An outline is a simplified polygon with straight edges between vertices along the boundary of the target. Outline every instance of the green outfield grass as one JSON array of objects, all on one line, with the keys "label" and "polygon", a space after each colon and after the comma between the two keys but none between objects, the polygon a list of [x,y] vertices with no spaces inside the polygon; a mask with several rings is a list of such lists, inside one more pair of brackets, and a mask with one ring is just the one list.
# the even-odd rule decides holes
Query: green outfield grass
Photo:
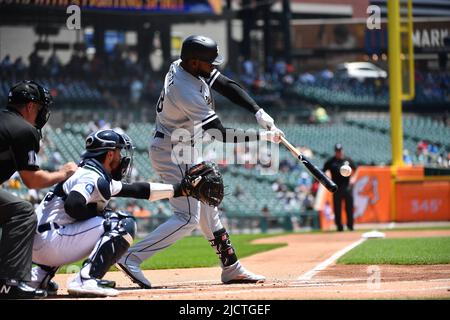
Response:
[{"label": "green outfield grass", "polygon": [[370,239],[353,249],[336,261],[339,264],[365,264],[369,265],[376,264],[391,264],[414,265],[439,264],[450,264],[450,237],[429,237],[427,238],[412,238],[390,239]]},{"label": "green outfield grass", "polygon": [[[180,240],[173,245],[163,250],[156,254],[150,259],[147,260],[140,266],[144,269],[162,269],[185,268],[218,266],[219,262],[218,258],[214,251],[210,246],[208,241],[202,236],[190,236]],[[250,242],[257,239],[275,236],[280,234],[269,235],[265,234],[249,235],[232,235],[231,239],[239,258],[243,258],[247,256],[285,246],[286,244],[282,243],[276,244],[251,244]],[[65,273],[67,267],[63,266],[58,273]],[[71,265],[81,266],[82,260]],[[114,268],[110,270],[118,270]]]}]

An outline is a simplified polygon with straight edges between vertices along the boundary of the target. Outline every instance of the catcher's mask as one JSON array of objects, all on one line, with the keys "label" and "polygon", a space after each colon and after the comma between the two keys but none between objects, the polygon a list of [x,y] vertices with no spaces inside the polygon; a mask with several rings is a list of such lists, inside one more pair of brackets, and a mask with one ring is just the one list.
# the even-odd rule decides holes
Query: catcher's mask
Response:
[{"label": "catcher's mask", "polygon": [[37,83],[33,81],[26,80],[18,83],[11,87],[8,96],[8,108],[14,108],[21,105],[25,104],[29,102],[35,102],[41,106],[38,112],[35,122],[35,127],[39,130],[41,130],[48,120],[50,116],[50,107],[53,103],[53,98],[49,91],[44,87]]},{"label": "catcher's mask", "polygon": [[111,173],[113,179],[118,181],[123,180],[129,181],[131,176],[133,157],[133,153],[134,147],[131,139],[128,135],[119,133],[110,129],[105,130],[100,130],[91,134],[86,138],[85,145],[86,150],[81,157],[82,159],[95,158],[111,150],[120,149],[121,155],[120,165],[115,169]]}]

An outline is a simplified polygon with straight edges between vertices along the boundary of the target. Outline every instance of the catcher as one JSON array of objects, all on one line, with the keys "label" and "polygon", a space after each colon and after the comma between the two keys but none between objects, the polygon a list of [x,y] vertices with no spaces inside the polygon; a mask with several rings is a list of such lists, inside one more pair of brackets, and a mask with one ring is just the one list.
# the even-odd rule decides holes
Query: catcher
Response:
[{"label": "catcher", "polygon": [[186,196],[193,196],[206,203],[218,205],[223,197],[223,185],[220,173],[212,166],[206,163],[198,164],[198,169],[186,176],[178,184],[166,184],[142,182],[126,183],[120,181],[129,178],[133,157],[133,143],[127,135],[118,133],[113,130],[101,130],[89,135],[86,140],[86,149],[75,175],[56,185],[54,189],[46,195],[36,211],[38,218],[38,227],[34,238],[33,261],[37,266],[32,269],[32,287],[46,289],[50,295],[56,294],[57,285],[51,280],[60,266],[72,263],[89,256],[84,262],[80,271],[68,285],[68,293],[79,296],[114,296],[119,295],[114,282],[101,279],[109,269],[126,251],[132,243],[135,233],[136,226],[134,218],[128,213],[111,211],[106,208],[111,197],[129,197],[154,201],[167,198]]}]

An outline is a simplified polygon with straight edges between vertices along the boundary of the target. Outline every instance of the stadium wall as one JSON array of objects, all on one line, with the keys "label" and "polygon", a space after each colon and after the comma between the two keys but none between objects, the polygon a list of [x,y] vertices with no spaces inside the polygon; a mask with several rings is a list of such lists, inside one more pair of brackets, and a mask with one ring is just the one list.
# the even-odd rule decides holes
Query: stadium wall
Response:
[{"label": "stadium wall", "polygon": [[[424,221],[450,221],[450,176],[425,176],[423,167],[407,167],[399,169],[395,179],[392,179],[392,167],[382,166],[373,167],[369,166],[360,166],[357,172],[357,179],[353,188],[354,204],[354,213],[355,223],[417,222]],[[328,192],[322,191],[319,201],[320,223],[322,230],[334,230],[334,213],[332,194]],[[342,209],[343,224],[346,222],[345,207],[343,204]]]}]

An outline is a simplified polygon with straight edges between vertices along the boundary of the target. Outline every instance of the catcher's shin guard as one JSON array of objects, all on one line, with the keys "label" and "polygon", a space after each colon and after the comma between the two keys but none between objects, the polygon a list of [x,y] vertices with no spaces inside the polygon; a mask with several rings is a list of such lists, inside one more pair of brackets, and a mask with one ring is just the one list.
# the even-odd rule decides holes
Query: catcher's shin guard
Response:
[{"label": "catcher's shin guard", "polygon": [[215,238],[212,240],[210,240],[211,246],[216,249],[216,252],[219,256],[222,263],[225,267],[229,266],[233,264],[237,261],[237,257],[234,249],[229,238],[229,234],[227,233],[225,227],[213,233]]},{"label": "catcher's shin guard", "polygon": [[[112,230],[106,231],[102,238],[99,241],[94,252],[85,262],[83,268],[88,266],[88,274],[90,278],[100,279],[104,276],[111,266],[115,264],[119,259],[128,249],[131,245],[135,234],[136,224],[132,217],[121,218],[121,219]],[[108,220],[106,220],[105,229],[108,230]],[[86,278],[86,276],[82,271],[82,276]]]}]

